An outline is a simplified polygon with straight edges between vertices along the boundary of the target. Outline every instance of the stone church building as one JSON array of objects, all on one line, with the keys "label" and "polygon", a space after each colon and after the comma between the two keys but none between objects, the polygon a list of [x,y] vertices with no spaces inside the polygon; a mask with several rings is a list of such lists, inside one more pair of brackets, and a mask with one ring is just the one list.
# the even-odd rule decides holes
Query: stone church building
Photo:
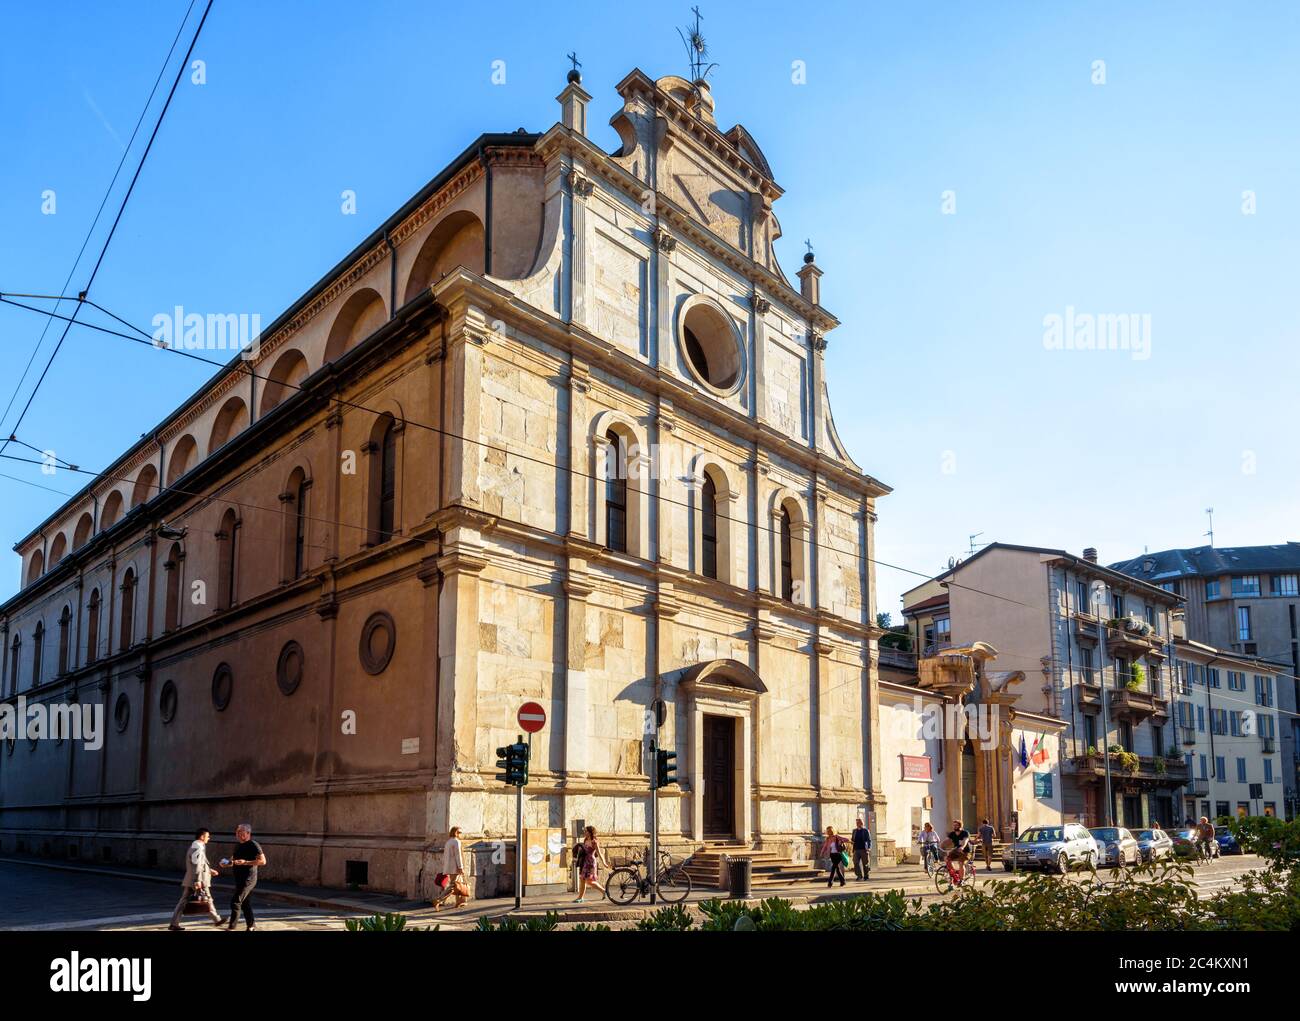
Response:
[{"label": "stone church building", "polygon": [[477,892],[489,895],[511,882],[496,842],[514,835],[514,790],[496,781],[495,749],[516,739],[518,706],[538,700],[549,717],[535,741],[525,825],[571,832],[583,820],[620,845],[645,845],[651,818],[646,749],[655,698],[669,709],[657,741],[678,751],[679,782],[659,796],[662,839],[680,849],[717,841],[805,854],[820,829],[885,817],[872,555],[876,500],[890,491],[856,463],[837,436],[826,389],[828,337],[839,322],[819,302],[820,269],[809,254],[792,283],[775,259],[777,185],[766,157],[744,126],[720,127],[708,84],[632,71],[619,83],[615,153],[588,137],[588,96],[575,73],[559,97],[560,121],[544,133],[484,134],[273,323],[252,358],[237,357],[19,544],[24,588],[0,608],[3,698],[104,704],[107,736],[96,752],[75,741],[7,741],[0,753],[0,850],[172,867],[197,823],[224,834],[249,819],[272,860],[267,879],[428,893],[448,826],[459,825],[474,855]]}]

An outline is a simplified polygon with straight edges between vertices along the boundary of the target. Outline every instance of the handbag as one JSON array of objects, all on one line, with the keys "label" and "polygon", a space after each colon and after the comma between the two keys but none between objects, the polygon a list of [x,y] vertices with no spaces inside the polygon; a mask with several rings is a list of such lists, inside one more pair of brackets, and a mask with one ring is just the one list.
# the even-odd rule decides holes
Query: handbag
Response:
[{"label": "handbag", "polygon": [[468,898],[470,894],[468,886],[464,880],[458,877],[455,882],[454,887],[454,893],[459,898]]},{"label": "handbag", "polygon": [[844,850],[840,850],[837,855],[837,857],[842,867],[848,867],[850,860],[848,853]]},{"label": "handbag", "polygon": [[182,913],[186,915],[208,915],[212,913],[212,902],[206,887],[194,887]]}]

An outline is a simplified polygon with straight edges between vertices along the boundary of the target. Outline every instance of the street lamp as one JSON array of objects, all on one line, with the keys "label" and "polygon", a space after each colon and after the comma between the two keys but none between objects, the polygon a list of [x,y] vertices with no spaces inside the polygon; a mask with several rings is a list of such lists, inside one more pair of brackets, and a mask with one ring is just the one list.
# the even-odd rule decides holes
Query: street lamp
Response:
[{"label": "street lamp", "polygon": [[1113,826],[1113,801],[1109,746],[1109,713],[1105,672],[1107,660],[1106,647],[1106,636],[1107,628],[1102,612],[1105,595],[1105,584],[1099,580],[1094,582],[1091,587],[1092,602],[1098,623],[1099,649],[1099,675],[1101,694],[1101,705],[1103,746],[1101,750],[1105,771],[1105,817],[1107,826]]}]

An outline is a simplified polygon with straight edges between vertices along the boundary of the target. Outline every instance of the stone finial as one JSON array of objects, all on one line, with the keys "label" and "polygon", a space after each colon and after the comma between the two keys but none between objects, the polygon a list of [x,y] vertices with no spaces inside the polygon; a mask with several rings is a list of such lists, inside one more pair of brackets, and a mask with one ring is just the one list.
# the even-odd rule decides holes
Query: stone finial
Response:
[{"label": "stone finial", "polygon": [[798,273],[801,285],[800,289],[802,297],[811,304],[816,306],[820,304],[820,279],[824,272],[814,263],[811,252],[805,257],[805,261]]},{"label": "stone finial", "polygon": [[567,74],[567,84],[564,90],[556,97],[561,106],[561,122],[566,128],[586,137],[587,115],[587,106],[592,98],[581,86],[581,76],[576,67]]}]

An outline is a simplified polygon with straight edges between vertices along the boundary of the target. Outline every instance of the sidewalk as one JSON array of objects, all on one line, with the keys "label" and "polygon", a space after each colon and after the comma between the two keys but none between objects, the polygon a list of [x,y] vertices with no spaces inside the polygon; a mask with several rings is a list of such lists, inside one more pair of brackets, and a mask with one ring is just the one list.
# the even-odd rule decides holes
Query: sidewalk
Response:
[{"label": "sidewalk", "polygon": [[[510,915],[523,919],[542,916],[554,910],[563,922],[635,921],[664,905],[641,902],[627,906],[618,906],[591,890],[585,903],[575,903],[574,892],[523,898],[520,912],[515,916],[513,897],[475,899],[456,909],[453,902],[439,911],[425,901],[417,901],[385,893],[308,887],[258,880],[257,898],[299,906],[331,910],[343,915],[367,915],[393,912],[407,915],[413,925],[440,924],[449,928],[471,928],[483,917],[497,919]],[[755,888],[747,903],[755,903],[770,897],[779,897],[801,906],[896,890],[910,896],[937,896],[933,882],[916,864],[873,868],[869,881],[849,877],[844,887],[827,888],[824,877],[787,886]],[[7,855],[0,862],[146,882],[178,888],[181,874],[124,866],[104,866]],[[726,890],[696,888],[684,903],[693,904],[712,898],[728,899]],[[214,883],[217,898],[228,897],[234,887],[223,874]],[[998,868],[991,872],[979,871],[978,881],[1012,879],[1012,875]]]}]

